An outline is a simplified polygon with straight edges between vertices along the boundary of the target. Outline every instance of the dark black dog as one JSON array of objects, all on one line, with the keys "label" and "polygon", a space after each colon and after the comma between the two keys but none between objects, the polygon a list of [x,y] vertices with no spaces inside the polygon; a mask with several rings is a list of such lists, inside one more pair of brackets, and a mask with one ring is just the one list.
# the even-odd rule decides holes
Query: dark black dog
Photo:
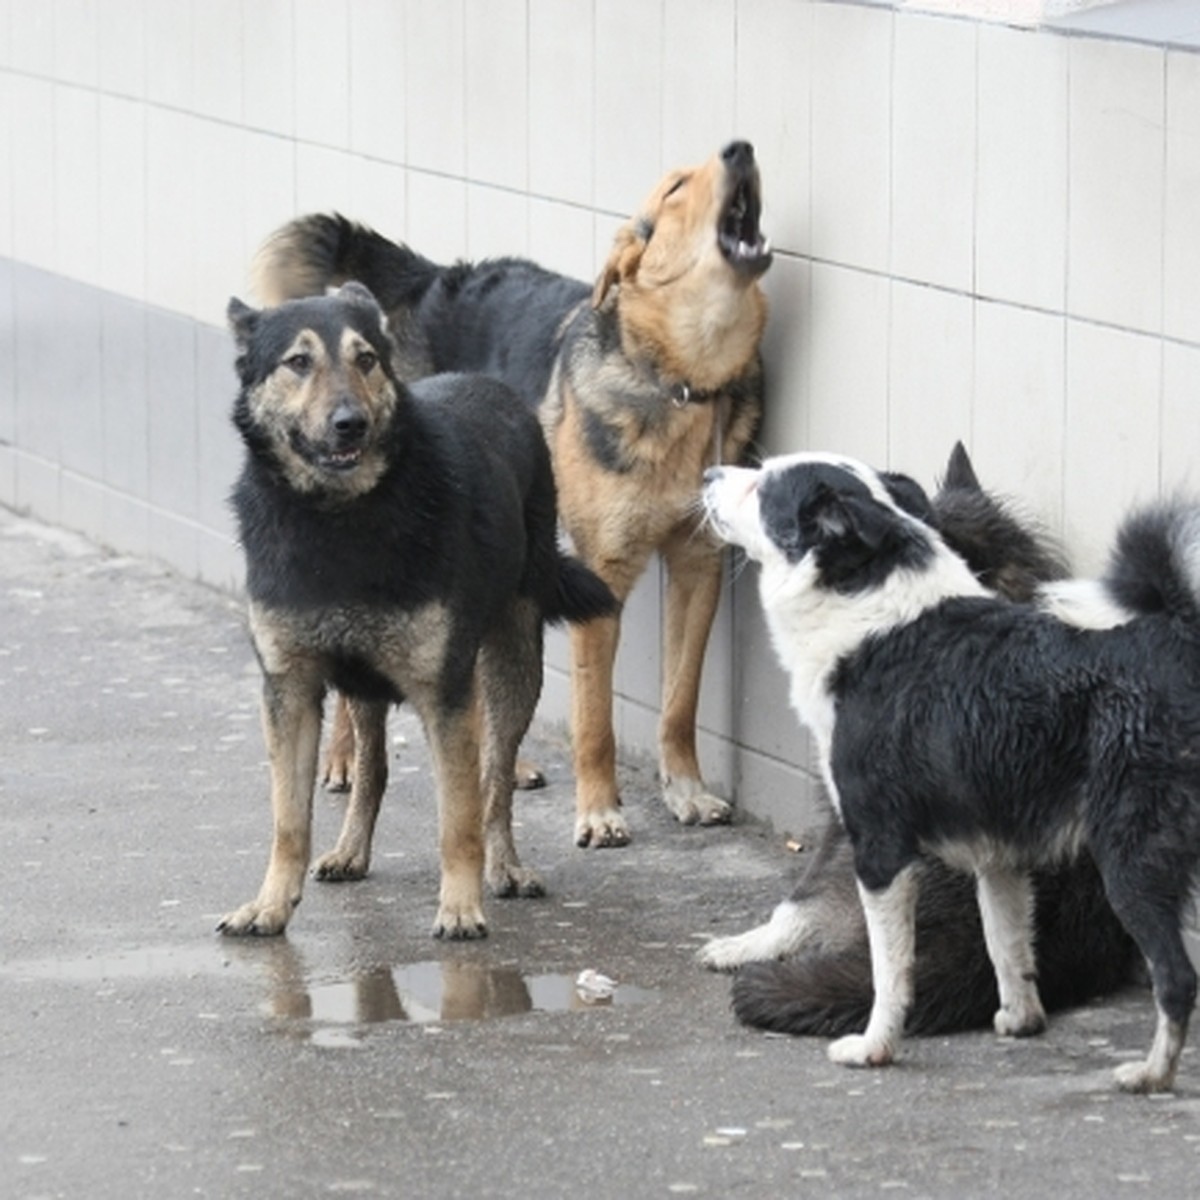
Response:
[{"label": "dark black dog", "polygon": [[830,1059],[851,1066],[881,1066],[893,1060],[914,998],[917,905],[923,860],[935,858],[974,875],[985,943],[998,980],[999,1002],[993,1025],[1004,1036],[1040,1033],[1047,1020],[1037,987],[1032,872],[1090,851],[1111,905],[1149,965],[1157,1009],[1156,1033],[1147,1058],[1117,1068],[1116,1083],[1126,1091],[1153,1092],[1172,1087],[1196,996],[1197,977],[1183,943],[1182,920],[1200,859],[1200,505],[1171,504],[1147,509],[1125,521],[1100,588],[1057,589],[1052,611],[1008,602],[988,592],[912,501],[916,485],[840,456],[808,454],[767,460],[759,470],[724,468],[709,471],[703,499],[712,526],[761,565],[760,592],[774,646],[790,675],[792,704],[814,737],[829,795],[849,835],[871,952],[874,1001],[865,1031],[831,1043]]},{"label": "dark black dog", "polygon": [[498,894],[541,894],[538,878],[519,862],[510,831],[514,759],[541,692],[543,622],[586,619],[614,611],[615,601],[603,582],[558,549],[555,491],[549,455],[535,415],[508,387],[480,376],[441,375],[407,388],[396,376],[382,312],[366,288],[349,283],[333,296],[295,301],[261,313],[232,300],[228,315],[238,344],[241,389],[233,415],[248,452],[233,498],[246,558],[251,630],[264,677],[263,713],[271,768],[275,840],[259,897],[224,918],[219,927],[226,934],[279,934],[299,901],[310,852],[310,824],[324,692],[331,685],[349,698],[356,739],[354,785],[339,842],[314,868],[320,880],[360,879],[368,870],[373,829],[387,777],[386,716],[389,705],[408,699],[421,715],[434,757],[441,829],[442,887],[434,934],[470,938],[486,933],[481,902],[483,873]]},{"label": "dark black dog", "polygon": [[[832,817],[793,894],[779,905],[767,923],[739,935],[715,938],[700,950],[700,959],[713,969],[738,970],[733,986],[733,1008],[744,1024],[799,1035],[839,1036],[864,1027],[873,1001],[870,954],[856,887],[851,844],[842,822]],[[985,948],[972,877],[933,859],[924,865],[918,900],[914,998],[906,1029],[912,1034],[933,1034],[989,1026],[999,1003],[995,974]],[[1040,992],[1047,1010],[1056,1011],[1113,991],[1132,980],[1138,965],[1137,949],[1105,900],[1103,885],[1088,854],[1035,875],[1036,941]],[[961,443],[952,452],[941,487],[933,496],[926,517],[989,589],[1017,602],[1030,602],[1039,586],[1068,574],[1060,552],[1043,534],[981,486]]]}]

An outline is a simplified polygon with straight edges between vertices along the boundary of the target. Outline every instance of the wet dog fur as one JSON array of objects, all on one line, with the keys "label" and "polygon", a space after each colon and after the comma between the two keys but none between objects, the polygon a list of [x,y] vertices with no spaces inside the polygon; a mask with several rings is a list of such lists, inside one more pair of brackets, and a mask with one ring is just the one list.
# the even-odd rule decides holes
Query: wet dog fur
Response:
[{"label": "wet dog fur", "polygon": [[[740,934],[712,938],[698,954],[710,969],[736,971],[732,1001],[738,1019],[751,1026],[798,1035],[839,1036],[864,1027],[873,1001],[870,953],[855,881],[851,843],[842,823],[831,813],[794,890],[765,923]],[[908,1033],[928,1035],[989,1026],[999,1003],[995,975],[985,949],[972,877],[935,859],[923,863],[918,899],[914,996],[907,1023]],[[1103,885],[1089,855],[1034,874],[1037,965],[1042,1001],[1049,1012],[1077,1005],[1126,985],[1137,974],[1137,949],[1105,899]],[[1017,603],[1031,603],[1042,584],[1066,578],[1069,569],[1060,550],[1032,520],[982,487],[962,443],[953,449],[941,485],[930,499],[927,518],[988,589]]]},{"label": "wet dog fur", "polygon": [[874,999],[865,1032],[845,1035],[829,1045],[830,1059],[849,1066],[882,1066],[895,1059],[914,997],[916,916],[922,861],[933,857],[974,875],[983,935],[1000,994],[993,1027],[1001,1036],[1030,1036],[1046,1026],[1035,955],[1033,870],[1090,852],[1110,903],[1147,963],[1158,1016],[1148,1057],[1116,1068],[1121,1090],[1152,1093],[1172,1088],[1198,986],[1182,937],[1182,921],[1200,858],[1200,518],[1200,506],[1178,502],[1149,507],[1125,520],[1103,579],[1091,588],[1056,584],[1048,608],[1010,603],[988,591],[912,503],[912,483],[839,456],[807,454],[768,459],[759,470],[727,468],[710,471],[703,496],[713,526],[760,563],[760,594],[775,647],[790,676],[792,704],[814,738],[828,793],[849,835],[871,953]]},{"label": "wet dog fur", "polygon": [[[360,225],[334,215],[305,216],[278,230],[259,251],[255,288],[268,303],[318,293],[334,283],[357,278],[380,298],[399,346],[400,371],[409,378],[429,371],[470,370],[501,378],[538,409],[554,464],[561,520],[579,555],[623,603],[656,552],[667,565],[660,747],[662,798],[681,823],[727,822],[732,810],[702,782],[696,750],[696,722],[702,661],[720,593],[721,548],[697,521],[696,500],[706,466],[741,460],[760,419],[762,384],[759,349],[766,319],[766,301],[758,282],[772,258],[760,230],[761,188],[753,149],[735,141],[701,166],[669,172],[619,232],[593,286],[514,257],[442,267]],[[631,837],[617,788],[612,674],[619,635],[618,615],[571,628],[573,749],[577,792],[575,839],[580,846],[620,846]],[[349,741],[342,740],[332,761],[336,778]]]},{"label": "wet dog fur", "polygon": [[540,694],[544,622],[585,619],[613,611],[615,600],[601,581],[558,548],[553,473],[540,427],[526,405],[503,384],[481,376],[441,375],[407,386],[396,376],[383,312],[366,288],[351,282],[333,294],[258,311],[235,299],[228,306],[241,384],[232,416],[245,444],[244,466],[232,497],[246,562],[250,630],[263,675],[262,714],[270,764],[274,834],[267,870],[258,897],[222,918],[218,929],[227,934],[279,934],[299,903],[310,858],[311,812],[325,691],[334,686],[346,699],[355,734],[354,783],[338,843],[312,867],[320,881],[359,879],[368,872],[374,828],[388,774],[386,719],[390,705],[408,700],[420,714],[432,752],[439,809],[441,884],[434,934],[452,939],[484,936],[482,878],[500,895],[539,895],[537,874],[520,863],[511,833],[513,763]]}]

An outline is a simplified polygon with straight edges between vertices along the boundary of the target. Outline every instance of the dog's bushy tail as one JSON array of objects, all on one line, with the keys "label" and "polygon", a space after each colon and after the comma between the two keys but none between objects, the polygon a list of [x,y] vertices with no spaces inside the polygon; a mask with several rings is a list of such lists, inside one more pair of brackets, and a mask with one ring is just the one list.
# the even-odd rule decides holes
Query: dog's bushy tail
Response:
[{"label": "dog's bushy tail", "polygon": [[1200,503],[1171,501],[1148,507],[1132,514],[1120,528],[1103,580],[1103,587],[1121,607],[1134,615],[1167,614],[1200,623]]},{"label": "dog's bushy tail", "polygon": [[[1105,901],[1103,883],[1091,859],[1086,856],[1064,868],[1035,873],[1035,940],[1040,998],[1048,1012],[1074,1007],[1128,984],[1136,975],[1140,953]],[[994,972],[988,957],[971,877],[930,862],[921,881],[917,926],[919,931],[914,980],[914,1002],[906,1024],[909,1034],[927,1036],[989,1027],[999,1002]],[[834,1037],[864,1029],[873,1000],[870,954],[866,943],[829,953],[814,950],[786,960],[754,963],[741,968],[733,982],[732,1005],[739,1020],[750,1026],[787,1034]]]},{"label": "dog's bushy tail", "polygon": [[543,610],[546,621],[557,624],[562,622],[580,623],[600,617],[615,615],[621,606],[605,582],[577,558],[560,552],[558,556],[558,566],[556,584],[553,594],[546,597]]},{"label": "dog's bushy tail", "polygon": [[[739,1021],[750,1026],[793,1035],[835,1037],[865,1029],[873,1000],[870,957],[865,946],[830,954],[815,952],[790,959],[748,964],[737,971],[732,990],[732,1004]],[[907,1022],[907,1033],[917,1036],[986,1027],[996,1011],[998,996],[986,954],[969,956],[955,965],[973,968],[966,977],[939,969],[927,959],[917,961],[917,997]]]},{"label": "dog's bushy tail", "polygon": [[414,306],[429,288],[442,268],[405,246],[393,242],[370,228],[336,213],[300,216],[274,232],[258,251],[252,269],[254,289],[268,307],[290,299],[322,294],[328,287],[354,280],[365,285],[386,311]]}]

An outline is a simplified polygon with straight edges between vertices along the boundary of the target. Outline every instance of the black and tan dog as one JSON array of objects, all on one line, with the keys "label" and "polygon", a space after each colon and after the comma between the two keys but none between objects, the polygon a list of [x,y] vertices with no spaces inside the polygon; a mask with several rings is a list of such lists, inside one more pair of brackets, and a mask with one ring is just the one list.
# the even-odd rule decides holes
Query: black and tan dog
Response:
[{"label": "black and tan dog", "polygon": [[539,424],[522,401],[499,382],[479,376],[439,376],[407,387],[397,378],[383,313],[366,288],[352,282],[332,296],[294,301],[262,313],[231,300],[228,316],[238,345],[241,389],[232,414],[247,451],[233,499],[246,558],[251,633],[263,673],[263,721],[270,760],[274,835],[268,868],[257,898],[226,916],[218,927],[229,935],[282,932],[299,901],[310,856],[310,830],[324,692],[333,685],[347,698],[355,735],[354,787],[338,843],[314,865],[319,880],[357,879],[368,871],[373,830],[387,778],[386,718],[389,705],[407,699],[419,711],[431,748],[438,792],[442,877],[435,935],[466,939],[486,933],[481,896],[483,875],[498,894],[541,894],[537,876],[519,863],[510,828],[514,760],[541,691],[543,622],[584,619],[613,611],[615,600],[597,577],[558,551],[554,478]]},{"label": "black and tan dog", "polygon": [[[277,231],[259,254],[256,287],[269,303],[312,294],[350,278],[364,282],[380,298],[401,347],[401,371],[410,376],[430,371],[469,370],[499,377],[539,408],[557,479],[561,519],[581,557],[623,602],[656,551],[668,566],[659,762],[665,803],[682,823],[728,821],[730,807],[702,784],[696,751],[696,720],[702,660],[720,594],[720,548],[697,521],[696,499],[705,467],[741,459],[759,421],[762,384],[759,352],[767,305],[758,282],[772,258],[760,230],[761,191],[758,170],[750,144],[735,141],[699,167],[669,172],[618,235],[594,287],[547,271],[530,261],[510,258],[444,267],[339,216],[305,216]],[[572,716],[577,792],[576,842],[581,845],[622,845],[630,839],[616,784],[612,688],[619,624],[615,615],[572,628]]]}]

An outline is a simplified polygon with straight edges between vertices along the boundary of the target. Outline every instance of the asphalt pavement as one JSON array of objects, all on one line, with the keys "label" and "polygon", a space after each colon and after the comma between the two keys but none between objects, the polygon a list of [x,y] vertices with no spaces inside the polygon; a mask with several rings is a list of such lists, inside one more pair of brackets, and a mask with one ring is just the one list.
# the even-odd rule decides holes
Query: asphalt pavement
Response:
[{"label": "asphalt pavement", "polygon": [[[392,717],[392,774],[367,881],[310,885],[285,937],[237,942],[213,934],[219,915],[255,894],[265,864],[270,824],[256,672],[239,602],[142,560],[110,555],[80,538],[0,510],[0,825],[9,860],[0,889],[0,1195],[15,1197],[304,1197],[353,1193],[384,1197],[977,1197],[1195,1197],[1200,1186],[1200,1056],[1188,1049],[1175,1095],[1124,1097],[1110,1083],[1113,1064],[1148,1047],[1154,1018],[1143,989],[1055,1018],[1042,1038],[1003,1043],[988,1032],[908,1042],[903,1062],[888,1071],[853,1072],[829,1064],[821,1040],[773,1038],[739,1027],[729,1012],[729,981],[697,966],[693,952],[708,935],[738,931],[764,918],[802,867],[780,831],[743,819],[730,828],[680,828],[665,814],[646,764],[625,765],[621,782],[635,838],[627,849],[574,848],[569,750],[562,730],[539,727],[526,751],[548,771],[550,787],[517,797],[518,845],[549,885],[546,899],[490,901],[491,937],[476,944],[443,944],[429,937],[438,885],[434,809],[428,760],[414,717],[402,710]],[[320,792],[315,801],[316,849],[334,840],[343,799]],[[581,997],[575,980],[590,969],[618,983],[607,1003]]]}]

